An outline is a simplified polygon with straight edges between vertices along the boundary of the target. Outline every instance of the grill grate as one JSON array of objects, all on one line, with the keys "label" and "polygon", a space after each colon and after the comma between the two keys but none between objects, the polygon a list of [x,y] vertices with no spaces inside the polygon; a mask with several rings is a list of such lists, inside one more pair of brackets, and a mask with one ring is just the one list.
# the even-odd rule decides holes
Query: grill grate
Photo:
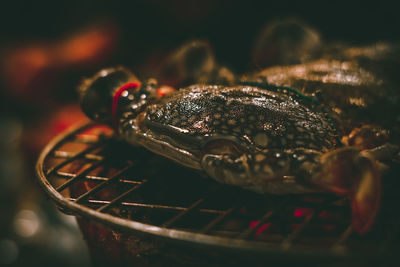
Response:
[{"label": "grill grate", "polygon": [[[347,200],[324,194],[277,196],[263,196],[237,188],[219,184],[183,167],[178,166],[141,148],[128,147],[114,138],[112,130],[103,126],[87,123],[56,138],[43,150],[37,165],[37,172],[41,184],[48,194],[64,212],[85,217],[119,229],[144,233],[156,237],[171,239],[201,245],[255,252],[289,253],[324,253],[329,256],[346,257],[357,252],[358,244],[363,243],[362,250],[365,254],[365,240],[352,233],[350,211]],[[377,246],[371,242],[366,246],[373,250]]]}]

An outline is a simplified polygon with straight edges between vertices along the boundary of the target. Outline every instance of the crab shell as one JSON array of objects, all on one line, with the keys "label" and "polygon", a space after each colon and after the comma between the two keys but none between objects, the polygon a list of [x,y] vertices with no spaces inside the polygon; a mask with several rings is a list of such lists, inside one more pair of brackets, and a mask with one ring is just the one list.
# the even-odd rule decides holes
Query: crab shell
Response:
[{"label": "crab shell", "polygon": [[[317,190],[295,181],[299,166],[318,165],[320,156],[325,152],[337,146],[336,128],[332,120],[321,108],[310,100],[301,98],[297,93],[284,88],[275,88],[271,90],[242,85],[230,87],[211,85],[194,85],[178,91],[145,108],[138,116],[132,111],[125,111],[120,122],[120,134],[126,141],[143,146],[156,153],[162,155],[190,168],[206,171],[213,178],[221,182],[249,188],[259,192],[277,194],[310,192]],[[205,157],[210,155],[231,157],[233,159],[241,157],[247,157],[247,170],[243,170],[244,162],[233,163],[229,166],[218,166],[217,158],[205,166]]]}]

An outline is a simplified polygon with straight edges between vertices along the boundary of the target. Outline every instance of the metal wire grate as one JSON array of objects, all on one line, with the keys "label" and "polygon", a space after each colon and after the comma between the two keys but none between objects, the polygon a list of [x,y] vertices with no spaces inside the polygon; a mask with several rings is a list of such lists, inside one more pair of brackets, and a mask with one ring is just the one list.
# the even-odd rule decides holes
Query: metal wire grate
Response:
[{"label": "metal wire grate", "polygon": [[[153,236],[210,246],[264,253],[316,253],[338,257],[348,256],[356,251],[360,243],[364,242],[363,250],[365,254],[365,241],[352,234],[350,212],[347,201],[331,195],[321,194],[278,196],[260,195],[237,188],[222,185],[142,149],[129,147],[113,138],[113,131],[103,126],[88,123],[55,138],[43,151],[37,164],[37,172],[41,185],[62,211],[71,214],[82,216],[118,229],[141,232]],[[376,247],[371,243],[371,249]]]}]

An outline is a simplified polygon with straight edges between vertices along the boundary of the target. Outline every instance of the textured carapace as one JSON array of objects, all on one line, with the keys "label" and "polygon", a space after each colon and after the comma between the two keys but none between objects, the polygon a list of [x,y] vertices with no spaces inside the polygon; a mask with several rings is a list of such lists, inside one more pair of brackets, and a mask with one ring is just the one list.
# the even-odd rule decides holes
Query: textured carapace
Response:
[{"label": "textured carapace", "polygon": [[315,149],[319,151],[325,151],[334,147],[336,138],[334,124],[319,107],[299,97],[294,92],[289,92],[285,89],[278,89],[270,91],[248,86],[241,86],[229,87],[206,85],[196,85],[181,90],[174,95],[165,97],[162,101],[147,108],[144,122],[150,130],[168,135],[176,135],[181,136],[186,140],[190,140],[192,144],[199,142],[203,144],[207,142],[207,138],[218,136],[232,137],[245,147],[250,147],[276,149],[283,148],[287,149],[302,148]]},{"label": "textured carapace", "polygon": [[175,92],[144,108],[139,115],[130,105],[121,106],[120,134],[130,143],[143,146],[154,152],[162,155],[188,167],[205,171],[213,178],[223,183],[239,185],[263,193],[268,192],[277,194],[310,192],[316,190],[303,183],[300,173],[305,170],[310,174],[318,171],[320,157],[323,153],[336,147],[338,139],[334,122],[315,101],[311,101],[296,91],[286,88],[272,87],[268,90],[260,87],[244,85],[231,86],[207,85],[194,85]]}]

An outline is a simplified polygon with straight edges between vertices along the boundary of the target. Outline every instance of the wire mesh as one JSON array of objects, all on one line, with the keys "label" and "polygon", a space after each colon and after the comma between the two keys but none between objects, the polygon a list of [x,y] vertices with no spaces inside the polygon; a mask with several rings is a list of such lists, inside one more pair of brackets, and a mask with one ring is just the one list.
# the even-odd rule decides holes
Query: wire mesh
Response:
[{"label": "wire mesh", "polygon": [[112,130],[104,126],[88,123],[58,137],[45,148],[40,157],[37,166],[37,171],[40,183],[48,194],[64,212],[81,216],[104,223],[110,226],[177,240],[221,247],[259,251],[308,252],[323,252],[329,255],[346,255],[361,242],[366,242],[352,232],[349,206],[347,200],[328,194],[289,195],[285,196],[263,195],[220,184],[184,167],[178,166],[167,160],[138,147],[129,147],[114,138]]}]

